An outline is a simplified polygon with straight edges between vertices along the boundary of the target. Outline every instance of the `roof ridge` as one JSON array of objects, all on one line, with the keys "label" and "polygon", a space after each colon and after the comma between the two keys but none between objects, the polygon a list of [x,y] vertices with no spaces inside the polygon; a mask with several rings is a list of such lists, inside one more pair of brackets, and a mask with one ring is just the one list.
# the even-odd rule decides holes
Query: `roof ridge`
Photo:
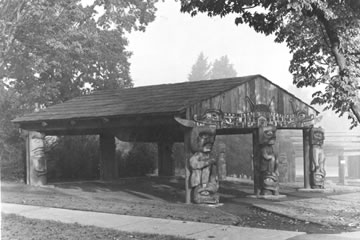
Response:
[{"label": "roof ridge", "polygon": [[163,86],[185,85],[187,84],[192,85],[190,84],[201,83],[209,82],[220,81],[239,80],[247,78],[252,78],[260,76],[262,77],[262,75],[258,74],[254,74],[256,75],[251,75],[236,77],[224,78],[208,79],[192,81],[188,81],[171,83],[165,83],[153,85],[149,85],[133,87],[124,88],[114,89],[106,89],[96,90],[92,93],[88,94],[89,95],[96,93],[107,92],[111,92],[128,90],[132,89],[149,88],[155,88]]}]

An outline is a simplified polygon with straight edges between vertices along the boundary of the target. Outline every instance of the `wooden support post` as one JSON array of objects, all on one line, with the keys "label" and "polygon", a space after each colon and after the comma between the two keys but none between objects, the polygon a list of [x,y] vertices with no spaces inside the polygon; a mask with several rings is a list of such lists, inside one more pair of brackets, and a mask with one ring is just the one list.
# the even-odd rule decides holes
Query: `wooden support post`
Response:
[{"label": "wooden support post", "polygon": [[118,177],[118,165],[115,156],[115,139],[113,135],[107,134],[100,134],[100,179],[103,180],[110,180],[117,179]]},{"label": "wooden support post", "polygon": [[38,132],[32,131],[26,132],[26,183],[30,185],[39,186],[46,185],[47,181],[47,163],[46,159],[44,155],[44,134]]},{"label": "wooden support post", "polygon": [[339,180],[339,184],[344,185],[346,184],[345,178],[345,174],[346,160],[345,160],[343,152],[341,152],[338,157],[338,166],[339,170],[338,171]]},{"label": "wooden support post", "polygon": [[257,128],[253,130],[252,135],[253,153],[253,157],[252,161],[253,165],[254,185],[254,194],[256,195],[260,195],[260,175],[258,171],[259,166],[260,162],[260,157],[259,138],[259,132],[258,128]]},{"label": "wooden support post", "polygon": [[185,172],[185,202],[186,204],[190,204],[191,202],[191,190],[189,186],[190,180],[190,179],[189,160],[191,155],[191,130],[189,129],[187,129],[184,134],[184,148]]},{"label": "wooden support post", "polygon": [[174,176],[175,174],[175,165],[174,160],[172,156],[172,151],[173,143],[171,142],[159,142],[158,145],[158,175],[161,176]]},{"label": "wooden support post", "polygon": [[218,174],[219,180],[226,180],[227,175],[226,162],[226,144],[222,142],[220,142],[219,145],[219,157],[217,165],[218,170]]},{"label": "wooden support post", "polygon": [[306,189],[310,189],[310,160],[309,156],[310,152],[310,131],[312,131],[308,128],[304,129],[303,130],[303,158],[304,176],[304,188]]}]

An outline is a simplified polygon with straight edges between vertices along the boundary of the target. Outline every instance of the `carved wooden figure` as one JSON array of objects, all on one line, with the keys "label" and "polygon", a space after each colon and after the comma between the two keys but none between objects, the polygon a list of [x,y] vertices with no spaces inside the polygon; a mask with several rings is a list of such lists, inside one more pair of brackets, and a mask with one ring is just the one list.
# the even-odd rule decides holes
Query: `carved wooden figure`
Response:
[{"label": "carved wooden figure", "polygon": [[324,135],[324,131],[323,129],[319,127],[320,128],[312,128],[310,132],[310,167],[310,185],[312,189],[324,188],[324,183],[326,174],[325,167],[325,155],[322,146],[325,138]]},{"label": "carved wooden figure", "polygon": [[44,185],[47,183],[47,179],[46,175],[47,173],[47,169],[46,160],[44,154],[44,136],[42,133],[30,131],[28,135],[27,145],[28,143],[27,152],[27,183],[33,185]]},{"label": "carved wooden figure", "polygon": [[215,204],[219,202],[219,197],[217,193],[219,185],[218,182],[216,160],[211,154],[212,149],[215,139],[215,133],[216,129],[212,127],[208,126],[199,126],[192,129],[191,138],[191,149],[193,153],[189,160],[189,164],[191,172],[190,181],[190,185],[193,190],[193,201],[196,203],[200,203]]},{"label": "carved wooden figure", "polygon": [[314,115],[308,115],[307,111],[305,109],[301,109],[301,108],[297,106],[293,99],[290,99],[289,101],[291,105],[292,110],[294,115],[294,119],[291,120],[288,125],[292,127],[303,127],[306,125],[310,125],[312,124],[314,119]]},{"label": "carved wooden figure", "polygon": [[204,204],[215,204],[219,203],[219,196],[217,192],[219,187],[218,179],[217,162],[215,158],[211,154],[216,134],[216,125],[209,125],[197,126],[195,122],[193,121],[182,119],[176,119],[178,122],[187,127],[191,127],[190,140],[190,148],[192,154],[188,160],[190,172],[190,184],[192,199],[193,203]]},{"label": "carved wooden figure", "polygon": [[273,145],[275,144],[276,138],[276,126],[264,126],[259,128],[259,135],[260,157],[260,161],[258,165],[258,171],[260,174],[260,195],[279,195],[279,179],[278,164],[278,160],[276,155],[273,149]]},{"label": "carved wooden figure", "polygon": [[255,104],[247,95],[246,99],[249,104],[251,112],[252,113],[250,113],[252,117],[250,121],[251,121],[251,127],[256,127],[256,126],[260,127],[263,126],[267,126],[270,121],[271,111],[271,105],[274,100],[274,98],[273,96],[268,104]]}]

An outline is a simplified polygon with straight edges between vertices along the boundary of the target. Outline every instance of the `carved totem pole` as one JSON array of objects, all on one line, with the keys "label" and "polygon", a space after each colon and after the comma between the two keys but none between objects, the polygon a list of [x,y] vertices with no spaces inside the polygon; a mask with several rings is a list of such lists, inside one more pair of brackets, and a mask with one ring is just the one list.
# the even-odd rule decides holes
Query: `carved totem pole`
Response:
[{"label": "carved totem pole", "polygon": [[309,153],[310,161],[310,184],[311,188],[316,189],[323,189],[324,187],[324,183],[326,174],[325,167],[325,155],[322,146],[325,138],[324,135],[324,131],[323,129],[319,127],[320,128],[312,128],[310,132],[310,155]]},{"label": "carved totem pole", "polygon": [[[176,119],[181,125],[191,128],[190,133],[190,149],[192,154],[188,160],[190,173],[190,180],[189,184],[191,189],[192,202],[199,204],[215,204],[219,203],[219,196],[217,192],[219,187],[218,177],[217,162],[215,158],[211,154],[212,149],[215,141],[216,133],[216,125],[210,124],[211,120],[208,112],[207,120],[204,115],[200,122],[200,118],[197,122],[183,119]],[[201,126],[197,125],[200,123]]]},{"label": "carved totem pole", "polygon": [[191,134],[191,150],[193,154],[189,160],[189,164],[191,172],[190,179],[190,185],[192,189],[193,198],[193,202],[198,203],[215,204],[219,202],[219,196],[217,193],[219,187],[218,180],[217,172],[216,159],[211,156],[212,149],[215,139],[215,135],[216,131],[215,127],[207,126],[199,126],[192,129]]},{"label": "carved totem pole", "polygon": [[27,146],[28,151],[27,156],[27,183],[31,185],[44,185],[47,183],[47,179],[46,175],[47,173],[47,169],[46,160],[44,154],[44,134],[38,132],[28,131],[27,141],[28,147]]},{"label": "carved totem pole", "polygon": [[260,195],[279,195],[279,179],[278,164],[278,160],[276,155],[273,149],[273,145],[275,144],[276,138],[276,126],[264,126],[259,128],[259,135],[260,157],[258,167],[258,171],[260,180],[259,185],[260,191]]}]

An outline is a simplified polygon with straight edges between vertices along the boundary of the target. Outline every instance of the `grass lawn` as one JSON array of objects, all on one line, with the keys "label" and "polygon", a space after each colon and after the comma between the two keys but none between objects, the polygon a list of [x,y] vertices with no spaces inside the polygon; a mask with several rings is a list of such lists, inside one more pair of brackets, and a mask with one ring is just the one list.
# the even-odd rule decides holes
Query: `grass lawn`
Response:
[{"label": "grass lawn", "polygon": [[[215,208],[183,203],[185,196],[183,179],[149,178],[127,180],[123,179],[109,182],[94,181],[59,183],[54,183],[44,187],[38,187],[12,182],[1,182],[1,201],[7,203],[26,204],[30,205],[100,212],[127,215],[210,223],[248,227],[294,231],[298,231],[310,233],[334,233],[357,230],[356,226],[347,224],[357,221],[359,201],[357,196],[347,200],[347,204],[341,204],[347,195],[340,195],[335,200],[336,194],[314,193],[300,193],[292,186],[282,186],[281,193],[288,195],[285,199],[273,202],[266,200],[246,197],[253,193],[253,186],[246,183],[230,181],[221,182],[220,193],[222,206]],[[296,213],[290,218],[253,207],[253,204],[266,204],[292,210]],[[311,219],[303,220],[297,219],[297,215],[302,216],[314,215],[318,218],[322,218],[327,224],[312,223]],[[294,202],[303,204],[289,207]],[[329,217],[335,214],[338,216]],[[345,221],[337,221],[343,219]]]},{"label": "grass lawn", "polygon": [[53,221],[29,219],[24,217],[12,214],[2,214],[1,239],[5,240],[9,239],[14,240],[36,239],[37,240],[62,239],[71,240],[85,239],[90,240],[100,239],[105,240],[132,240],[136,239],[141,240],[181,240],[186,238],[164,235],[160,235],[136,233],[123,232],[110,229],[102,228],[91,226],[85,226],[77,224],[69,224]]}]

